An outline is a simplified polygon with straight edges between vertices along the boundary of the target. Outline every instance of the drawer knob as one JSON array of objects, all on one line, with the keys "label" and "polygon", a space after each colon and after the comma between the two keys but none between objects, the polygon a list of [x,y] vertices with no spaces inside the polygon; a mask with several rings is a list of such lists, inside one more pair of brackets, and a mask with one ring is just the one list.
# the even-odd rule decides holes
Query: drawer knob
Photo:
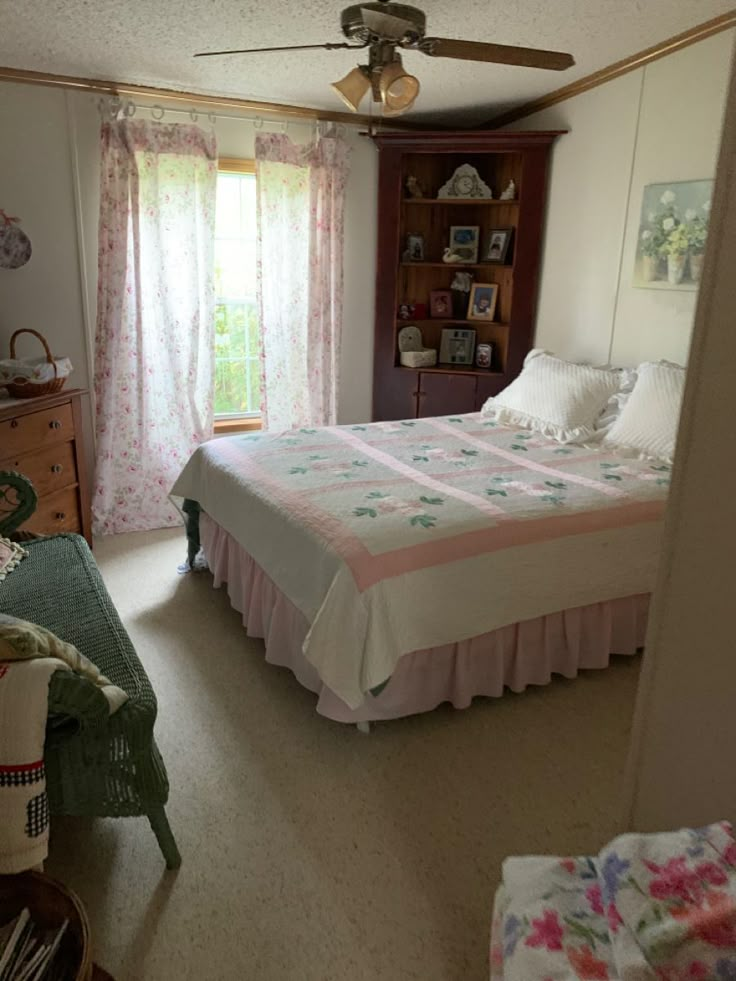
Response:
[{"label": "drawer knob", "polygon": [[56,519],[62,521],[60,520],[64,520],[66,516],[65,512],[57,512],[56,515]]},{"label": "drawer knob", "polygon": [[62,423],[58,420],[54,420],[50,421],[49,426],[52,429],[60,429],[62,425]]},{"label": "drawer knob", "polygon": [[16,419],[12,419],[10,424],[12,429],[13,428],[17,428],[19,425],[19,421]]},{"label": "drawer knob", "polygon": [[63,470],[63,466],[59,464],[55,464],[50,467],[52,473],[61,473]]}]

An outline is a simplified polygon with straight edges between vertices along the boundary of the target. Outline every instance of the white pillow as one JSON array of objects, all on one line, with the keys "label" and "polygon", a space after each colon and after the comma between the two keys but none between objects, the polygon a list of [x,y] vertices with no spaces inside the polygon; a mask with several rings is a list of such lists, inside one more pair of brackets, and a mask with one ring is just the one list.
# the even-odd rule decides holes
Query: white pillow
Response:
[{"label": "white pillow", "polygon": [[637,381],[620,414],[604,438],[605,444],[636,451],[641,456],[658,458],[671,463],[674,454],[685,379],[685,368],[666,362],[641,364],[637,370]]},{"label": "white pillow", "polygon": [[482,416],[529,428],[562,442],[583,442],[596,437],[596,423],[612,396],[621,388],[622,376],[620,372],[566,362],[536,348],[527,354],[521,374],[498,395],[487,400],[481,411]]}]

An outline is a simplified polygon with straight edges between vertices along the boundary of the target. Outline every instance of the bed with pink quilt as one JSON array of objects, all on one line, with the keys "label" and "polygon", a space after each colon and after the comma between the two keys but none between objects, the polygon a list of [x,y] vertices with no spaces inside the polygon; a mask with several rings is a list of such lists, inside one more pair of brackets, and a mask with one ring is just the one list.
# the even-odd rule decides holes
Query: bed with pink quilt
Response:
[{"label": "bed with pink quilt", "polygon": [[249,635],[265,638],[267,660],[290,667],[302,684],[319,694],[318,711],[339,722],[357,722],[398,717],[432,709],[445,700],[464,708],[475,695],[494,695],[548,682],[554,672],[573,678],[581,668],[606,667],[611,653],[632,654],[643,645],[648,600],[656,573],[670,468],[666,463],[620,456],[606,448],[567,445],[472,414],[437,418],[242,435],[213,440],[197,448],[171,493],[184,499],[189,521],[190,542],[201,542],[216,587],[226,581],[232,605],[241,612]]}]

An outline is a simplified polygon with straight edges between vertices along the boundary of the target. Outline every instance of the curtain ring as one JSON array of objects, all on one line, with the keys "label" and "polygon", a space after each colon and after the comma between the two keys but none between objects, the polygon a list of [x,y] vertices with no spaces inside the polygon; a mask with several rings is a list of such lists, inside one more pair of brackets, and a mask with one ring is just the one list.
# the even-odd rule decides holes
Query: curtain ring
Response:
[{"label": "curtain ring", "polygon": [[108,111],[112,119],[116,119],[122,108],[122,101],[119,96],[113,96],[105,106],[104,100],[100,100],[100,108]]},{"label": "curtain ring", "polygon": [[126,118],[133,118],[136,112],[137,108],[135,104],[131,101],[128,101],[125,105],[123,111]]},{"label": "curtain ring", "polygon": [[213,127],[217,122],[217,118],[216,114],[210,111],[207,115],[208,120]]},{"label": "curtain ring", "polygon": [[191,119],[193,123],[197,122],[199,117],[198,114],[195,109],[191,108],[189,112],[190,119]]},{"label": "curtain ring", "polygon": [[255,117],[257,118],[253,119],[253,124],[254,128],[259,130],[262,129],[263,125],[263,119],[259,117]]},{"label": "curtain ring", "polygon": [[152,119],[156,121],[161,121],[165,115],[165,111],[163,107],[157,104],[151,107],[150,112]]}]

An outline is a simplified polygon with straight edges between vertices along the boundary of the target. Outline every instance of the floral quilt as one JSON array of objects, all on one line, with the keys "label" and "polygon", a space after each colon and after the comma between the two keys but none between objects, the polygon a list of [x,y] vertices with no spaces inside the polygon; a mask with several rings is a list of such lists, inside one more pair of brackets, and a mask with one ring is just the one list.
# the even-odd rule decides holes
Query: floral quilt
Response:
[{"label": "floral quilt", "polygon": [[496,897],[491,940],[491,981],[566,981],[573,978],[600,981],[736,981],[736,844],[730,824],[723,822],[700,829],[648,835],[627,834],[616,839],[594,858],[511,858],[504,863],[503,882]]},{"label": "floral quilt", "polygon": [[[389,678],[400,655],[473,637],[512,623],[588,604],[652,591],[671,467],[665,463],[626,458],[604,449],[569,445],[472,415],[242,435],[212,441],[198,448],[177,481],[172,493],[195,501],[240,544],[312,624],[304,651],[325,683],[353,708],[361,703],[365,694]],[[346,654],[344,637],[351,637],[351,653]]]}]

